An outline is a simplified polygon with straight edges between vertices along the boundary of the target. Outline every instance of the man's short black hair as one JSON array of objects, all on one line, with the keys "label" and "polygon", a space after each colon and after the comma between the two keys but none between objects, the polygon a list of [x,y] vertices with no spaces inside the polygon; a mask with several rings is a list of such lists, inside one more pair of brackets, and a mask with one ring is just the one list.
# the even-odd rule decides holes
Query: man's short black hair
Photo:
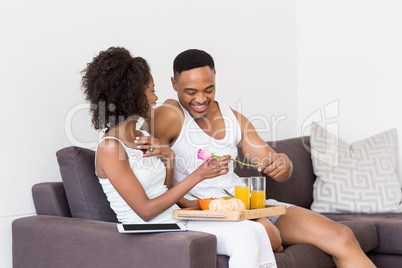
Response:
[{"label": "man's short black hair", "polygon": [[214,61],[210,54],[204,51],[196,49],[189,49],[177,55],[174,61],[173,66],[174,76],[179,75],[184,71],[193,69],[201,67],[208,66],[213,70],[215,71]]}]

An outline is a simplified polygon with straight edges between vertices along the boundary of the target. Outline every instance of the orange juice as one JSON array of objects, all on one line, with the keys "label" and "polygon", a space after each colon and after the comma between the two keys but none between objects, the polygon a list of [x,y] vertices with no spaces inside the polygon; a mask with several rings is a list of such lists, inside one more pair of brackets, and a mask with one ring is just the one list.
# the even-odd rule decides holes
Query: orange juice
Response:
[{"label": "orange juice", "polygon": [[251,208],[265,208],[265,191],[252,191],[251,194]]},{"label": "orange juice", "polygon": [[246,186],[235,186],[235,198],[239,199],[240,200],[245,204],[245,208],[248,209],[250,209],[250,187]]}]

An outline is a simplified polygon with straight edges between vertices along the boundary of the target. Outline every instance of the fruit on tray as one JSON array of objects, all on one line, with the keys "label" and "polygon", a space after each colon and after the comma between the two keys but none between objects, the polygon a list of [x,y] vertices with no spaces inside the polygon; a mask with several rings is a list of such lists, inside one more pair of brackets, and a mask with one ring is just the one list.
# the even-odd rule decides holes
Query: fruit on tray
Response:
[{"label": "fruit on tray", "polygon": [[198,201],[200,206],[202,210],[221,211],[241,211],[245,210],[245,206],[243,202],[241,200],[234,198],[227,197],[223,198],[214,198],[210,198],[199,199]]}]

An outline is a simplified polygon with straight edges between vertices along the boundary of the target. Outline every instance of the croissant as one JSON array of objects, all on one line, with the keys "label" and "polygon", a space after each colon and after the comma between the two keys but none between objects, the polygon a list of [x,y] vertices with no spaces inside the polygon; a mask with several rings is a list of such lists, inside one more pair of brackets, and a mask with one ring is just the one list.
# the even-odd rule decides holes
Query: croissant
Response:
[{"label": "croissant", "polygon": [[215,199],[210,202],[209,206],[209,210],[214,211],[222,211],[223,209],[223,207],[225,200],[221,198],[217,198],[219,199]]},{"label": "croissant", "polygon": [[245,210],[245,206],[243,202],[241,200],[234,198],[230,198],[232,199],[225,200],[224,206],[223,207],[223,211],[241,211]]}]

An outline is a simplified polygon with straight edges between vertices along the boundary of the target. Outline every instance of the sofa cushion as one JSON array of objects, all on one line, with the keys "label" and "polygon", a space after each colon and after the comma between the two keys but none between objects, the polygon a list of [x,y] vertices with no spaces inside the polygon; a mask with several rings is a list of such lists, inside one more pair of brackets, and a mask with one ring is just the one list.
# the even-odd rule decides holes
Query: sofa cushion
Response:
[{"label": "sofa cushion", "polygon": [[281,268],[309,268],[322,267],[329,268],[336,267],[332,257],[314,246],[309,244],[296,244],[285,248],[282,253],[274,253],[275,258],[277,263],[277,266]]},{"label": "sofa cushion", "polygon": [[110,205],[95,174],[95,152],[91,150],[78,147],[72,146],[59,150],[56,154],[64,187],[71,211],[72,217],[78,218],[113,222],[117,222],[116,215],[110,207]]},{"label": "sofa cushion", "polygon": [[360,245],[360,246],[365,253],[369,252],[374,249],[378,247],[379,243],[378,235],[377,232],[376,225],[374,222],[370,221],[361,221],[354,219],[349,219],[351,220],[347,220],[339,221],[339,222],[349,227],[353,232]]},{"label": "sofa cushion", "polygon": [[314,200],[311,206],[312,210],[319,212],[346,213],[368,213],[397,212],[402,211],[402,195],[398,178],[396,174],[397,140],[397,130],[393,129],[349,145],[316,123],[311,126],[311,138],[312,160],[314,172],[318,177],[314,185]]},{"label": "sofa cushion", "polygon": [[370,222],[375,224],[377,231],[378,241],[379,245],[373,252],[379,253],[390,254],[397,254],[402,255],[402,213],[384,213],[380,214],[323,214],[333,220],[341,222],[350,221],[358,222],[359,224],[363,224],[366,222]]},{"label": "sofa cushion", "polygon": [[[313,171],[310,153],[310,137],[299,137],[297,138],[287,139],[268,143],[277,153],[284,153],[289,157],[293,164],[293,174],[289,180],[285,182],[278,182],[264,174],[267,178],[266,183],[267,198],[277,199],[276,200],[293,204],[309,209],[312,202],[313,185],[316,177]],[[235,163],[235,172],[240,176],[261,176],[261,173],[255,168],[245,166]],[[239,154],[238,159],[247,163],[247,159],[239,147]]]}]

